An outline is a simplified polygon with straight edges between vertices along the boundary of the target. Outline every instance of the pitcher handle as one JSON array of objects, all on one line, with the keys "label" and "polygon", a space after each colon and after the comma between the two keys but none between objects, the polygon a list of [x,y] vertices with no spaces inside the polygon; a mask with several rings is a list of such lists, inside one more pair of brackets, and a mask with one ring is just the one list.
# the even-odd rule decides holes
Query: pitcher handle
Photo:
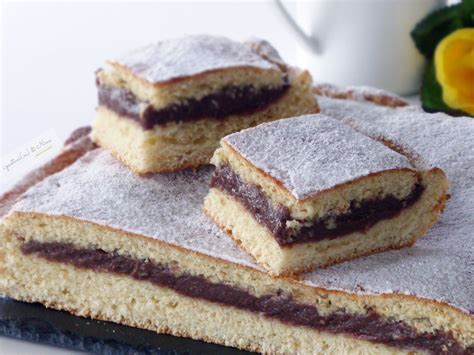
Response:
[{"label": "pitcher handle", "polygon": [[308,35],[298,24],[292,16],[284,5],[282,0],[274,0],[276,6],[280,11],[286,21],[287,25],[295,32],[297,36],[300,40],[312,53],[320,55],[321,53],[320,47],[317,40],[314,36]]}]

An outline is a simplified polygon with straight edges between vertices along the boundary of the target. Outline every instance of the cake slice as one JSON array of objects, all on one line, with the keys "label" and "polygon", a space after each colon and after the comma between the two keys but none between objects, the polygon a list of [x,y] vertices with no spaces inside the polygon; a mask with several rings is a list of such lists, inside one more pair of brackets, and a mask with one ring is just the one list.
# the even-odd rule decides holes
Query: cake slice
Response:
[{"label": "cake slice", "polygon": [[[0,291],[18,300],[40,302],[48,307],[65,310],[77,315],[111,321],[159,332],[188,337],[264,353],[306,354],[313,353],[361,354],[450,353],[468,354],[473,351],[474,311],[472,292],[467,286],[472,275],[468,236],[448,219],[423,247],[415,248],[409,253],[398,251],[374,255],[364,261],[350,263],[350,271],[334,268],[302,276],[302,280],[273,277],[260,268],[202,213],[202,200],[207,192],[212,170],[208,167],[168,174],[157,174],[145,177],[136,176],[102,149],[95,149],[68,168],[29,189],[0,224]],[[459,196],[473,201],[469,190],[459,190]],[[472,227],[472,214],[462,223]],[[456,280],[446,288],[448,280]]]},{"label": "cake slice", "polygon": [[204,205],[207,214],[261,265],[274,274],[288,274],[306,271],[377,252],[409,246],[437,220],[446,198],[448,184],[444,172],[437,168],[421,171],[415,168],[406,157],[329,116],[314,114],[265,124],[226,136],[221,142],[222,147],[216,151],[212,160],[216,167]]},{"label": "cake slice", "polygon": [[116,60],[109,61],[96,75],[99,104],[93,128],[93,139],[138,174],[172,171],[207,164],[222,137],[230,133],[268,121],[308,113],[318,112],[318,107],[311,86],[311,77],[308,72],[288,67],[281,59],[275,49],[265,41],[253,40],[241,43],[223,37],[204,35],[196,35],[155,43],[138,49]]}]

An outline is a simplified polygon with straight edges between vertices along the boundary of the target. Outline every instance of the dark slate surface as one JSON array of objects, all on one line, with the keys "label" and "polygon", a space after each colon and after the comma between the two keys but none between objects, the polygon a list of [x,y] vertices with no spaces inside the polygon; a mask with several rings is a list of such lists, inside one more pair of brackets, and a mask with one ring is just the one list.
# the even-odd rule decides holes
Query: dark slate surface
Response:
[{"label": "dark slate surface", "polygon": [[238,350],[189,339],[157,334],[153,332],[107,322],[99,321],[75,316],[63,311],[59,311],[48,309],[39,304],[31,304],[17,301],[0,296],[0,335],[15,338],[61,347],[73,350],[89,352],[99,354],[221,354],[226,355],[249,354]]}]

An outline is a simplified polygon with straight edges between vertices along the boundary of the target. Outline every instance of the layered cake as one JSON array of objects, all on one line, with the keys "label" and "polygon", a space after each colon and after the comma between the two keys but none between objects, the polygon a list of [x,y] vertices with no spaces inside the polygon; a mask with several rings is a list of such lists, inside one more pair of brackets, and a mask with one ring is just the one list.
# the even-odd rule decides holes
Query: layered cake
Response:
[{"label": "layered cake", "polygon": [[217,36],[197,35],[155,43],[136,50],[116,60],[109,61],[96,75],[99,103],[93,129],[93,139],[137,173],[163,172],[198,166],[208,163],[221,138],[227,134],[271,120],[319,111],[311,86],[310,73],[292,68],[283,63],[275,49],[265,41],[251,40],[241,43]]},{"label": "layered cake", "polygon": [[467,118],[451,118],[442,114],[428,115],[412,107],[389,109],[364,102],[355,102],[321,97],[323,110],[377,139],[387,141],[410,152],[416,169],[442,168],[449,177],[451,195],[440,221],[412,247],[372,255],[302,275],[300,279],[276,278],[264,271],[202,213],[202,205],[213,172],[210,167],[167,174],[157,174],[144,177],[137,176],[102,149],[93,150],[72,165],[29,189],[0,223],[0,290],[13,298],[29,302],[40,302],[48,307],[65,310],[77,315],[112,321],[132,326],[265,353],[308,354],[312,353],[367,354],[391,353],[472,354],[474,350],[473,232],[474,228],[474,175],[471,168],[474,164],[474,122]]},{"label": "layered cake", "polygon": [[212,160],[216,168],[210,183],[210,191],[205,201],[204,208],[207,214],[261,265],[274,274],[289,274],[326,266],[367,254],[410,245],[436,221],[445,204],[447,189],[447,180],[442,170],[435,168],[424,171],[417,170],[406,157],[334,119],[322,114],[312,114],[268,123],[227,136],[221,140],[222,147],[216,151]]}]

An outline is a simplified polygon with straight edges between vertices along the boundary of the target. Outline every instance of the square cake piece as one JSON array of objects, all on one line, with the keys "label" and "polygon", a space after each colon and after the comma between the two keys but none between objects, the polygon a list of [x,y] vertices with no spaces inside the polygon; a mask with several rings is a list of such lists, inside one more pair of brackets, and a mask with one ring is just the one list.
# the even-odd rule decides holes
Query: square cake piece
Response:
[{"label": "square cake piece", "polygon": [[415,168],[407,157],[356,131],[347,125],[322,114],[314,114],[265,124],[230,135],[222,139],[220,148],[215,152],[212,162],[216,167],[204,205],[205,212],[260,264],[274,274],[291,274],[329,265],[377,252],[409,246],[436,221],[446,198],[447,182],[445,175],[439,168],[421,172]]},{"label": "square cake piece", "polygon": [[92,136],[95,141],[123,162],[136,173],[167,172],[207,164],[222,137],[233,132],[272,120],[320,111],[312,91],[310,73],[292,68],[283,63],[275,49],[265,41],[253,40],[241,43],[223,37],[204,35],[197,35],[177,39],[162,41],[136,50],[116,60],[109,61],[104,68],[97,71],[96,78],[99,102]]}]

